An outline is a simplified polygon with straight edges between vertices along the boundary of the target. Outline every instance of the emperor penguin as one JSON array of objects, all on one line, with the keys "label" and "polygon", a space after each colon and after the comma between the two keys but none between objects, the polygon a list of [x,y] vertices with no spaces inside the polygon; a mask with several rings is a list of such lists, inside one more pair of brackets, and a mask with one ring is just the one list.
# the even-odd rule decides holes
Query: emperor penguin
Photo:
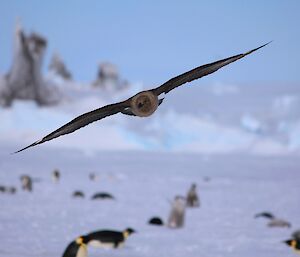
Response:
[{"label": "emperor penguin", "polygon": [[91,198],[91,200],[95,200],[100,199],[104,200],[105,199],[113,200],[115,199],[114,196],[113,197],[110,193],[104,192],[97,192],[99,193],[95,193]]},{"label": "emperor penguin", "polygon": [[285,220],[277,218],[271,213],[269,212],[263,212],[255,215],[255,218],[263,217],[270,220],[269,221],[267,224],[268,227],[285,227],[289,228],[291,227],[291,223]]},{"label": "emperor penguin", "polygon": [[289,239],[291,240],[287,240],[283,242],[285,243],[293,249],[299,254],[300,254],[300,240],[293,239]]},{"label": "emperor penguin", "polygon": [[259,213],[254,216],[256,218],[263,217],[269,219],[274,219],[275,217],[272,213],[268,212],[261,212],[263,213]]},{"label": "emperor penguin", "polygon": [[60,177],[60,173],[58,169],[55,169],[52,173],[52,179],[55,183],[59,182]]},{"label": "emperor penguin", "polygon": [[187,195],[186,203],[187,207],[199,207],[200,205],[199,197],[198,196],[196,187],[197,187],[195,183],[191,185],[191,187],[188,192]]},{"label": "emperor penguin", "polygon": [[123,231],[104,230],[100,231],[93,232],[85,236],[88,238],[88,246],[90,246],[100,248],[118,248],[123,246],[126,240],[131,234],[136,232],[133,228],[128,228]]},{"label": "emperor penguin", "polygon": [[87,257],[87,249],[88,237],[84,236],[80,236],[75,240],[70,243],[65,250],[62,257]]},{"label": "emperor penguin", "polygon": [[173,228],[178,228],[183,227],[184,223],[185,213],[186,201],[184,197],[180,196],[176,196],[175,199],[172,204],[171,210],[168,221],[168,227]]},{"label": "emperor penguin", "polygon": [[149,225],[163,226],[164,224],[163,220],[159,217],[155,216],[156,217],[152,217],[148,222]]}]

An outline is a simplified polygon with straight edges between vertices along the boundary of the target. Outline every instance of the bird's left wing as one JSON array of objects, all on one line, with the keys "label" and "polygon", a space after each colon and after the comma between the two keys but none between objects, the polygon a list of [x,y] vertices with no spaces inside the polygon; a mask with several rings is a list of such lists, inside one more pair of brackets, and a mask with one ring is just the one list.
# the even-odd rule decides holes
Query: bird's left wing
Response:
[{"label": "bird's left wing", "polygon": [[184,84],[200,78],[210,74],[225,66],[242,58],[248,55],[269,44],[270,42],[247,52],[242,54],[240,54],[224,59],[211,63],[200,66],[191,70],[171,79],[160,86],[156,88],[151,90],[154,93],[158,96],[162,93],[167,93],[175,88]]},{"label": "bird's left wing", "polygon": [[118,113],[123,111],[124,109],[129,107],[129,102],[127,99],[126,101],[108,105],[86,113],[79,116],[68,123],[59,128],[46,136],[30,145],[14,153],[17,153],[34,146],[46,142],[63,135],[71,133],[91,123],[104,118]]}]

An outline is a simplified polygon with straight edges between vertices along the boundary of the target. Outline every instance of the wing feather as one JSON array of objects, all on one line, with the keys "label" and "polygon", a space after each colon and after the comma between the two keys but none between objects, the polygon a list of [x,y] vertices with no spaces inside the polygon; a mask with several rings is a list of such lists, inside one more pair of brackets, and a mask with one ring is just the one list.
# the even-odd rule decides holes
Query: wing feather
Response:
[{"label": "wing feather", "polygon": [[108,105],[86,113],[81,115],[54,131],[49,134],[43,138],[24,148],[14,153],[16,153],[20,152],[29,148],[53,139],[63,135],[71,133],[91,123],[112,115],[116,114],[123,111],[123,110],[129,106],[128,101]]},{"label": "wing feather", "polygon": [[272,42],[268,42],[268,43],[242,54],[240,54],[224,59],[211,63],[200,66],[182,74],[171,79],[166,82],[160,86],[152,90],[156,95],[160,95],[162,93],[167,93],[175,88],[184,84],[200,78],[210,74],[225,66],[242,58],[250,54],[267,45]]}]

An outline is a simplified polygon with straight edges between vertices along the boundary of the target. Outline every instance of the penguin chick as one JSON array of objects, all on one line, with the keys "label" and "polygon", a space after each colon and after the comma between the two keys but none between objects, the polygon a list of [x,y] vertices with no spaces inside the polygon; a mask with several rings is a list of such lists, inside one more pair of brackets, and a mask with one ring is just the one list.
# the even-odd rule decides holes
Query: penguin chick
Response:
[{"label": "penguin chick", "polygon": [[291,239],[289,240],[284,241],[284,243],[286,243],[288,245],[298,253],[300,254],[300,242],[299,240]]},{"label": "penguin chick", "polygon": [[29,191],[30,193],[33,189],[33,181],[31,177],[27,175],[22,175],[20,178],[22,186],[22,189],[25,191]]},{"label": "penguin chick", "polygon": [[128,228],[123,231],[119,231],[105,230],[93,232],[87,235],[88,241],[88,245],[91,246],[99,248],[117,248],[122,247],[126,240],[131,234],[136,232],[133,228]]},{"label": "penguin chick", "polygon": [[198,196],[197,192],[197,188],[196,184],[192,184],[190,189],[189,190],[187,194],[186,203],[187,207],[199,207],[200,205],[199,197]]},{"label": "penguin chick", "polygon": [[75,240],[70,243],[65,250],[62,257],[87,257],[87,249],[88,237],[84,236],[80,236]]},{"label": "penguin chick", "polygon": [[171,211],[168,220],[168,227],[173,228],[178,228],[183,227],[184,223],[185,215],[186,199],[184,197],[180,196],[176,196],[172,204]]}]

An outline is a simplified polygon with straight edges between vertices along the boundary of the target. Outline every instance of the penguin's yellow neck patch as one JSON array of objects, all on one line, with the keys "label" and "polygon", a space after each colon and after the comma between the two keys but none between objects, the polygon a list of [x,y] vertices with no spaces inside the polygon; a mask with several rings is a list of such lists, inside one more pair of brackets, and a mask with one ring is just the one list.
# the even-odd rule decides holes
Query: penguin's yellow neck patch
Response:
[{"label": "penguin's yellow neck patch", "polygon": [[128,231],[124,231],[123,234],[123,235],[126,240],[129,236],[129,232]]},{"label": "penguin's yellow neck patch", "polygon": [[80,237],[76,239],[76,243],[79,245],[83,245],[83,239],[84,238]]},{"label": "penguin's yellow neck patch", "polygon": [[300,251],[297,247],[297,241],[296,240],[292,240],[290,246],[291,244],[291,246],[299,255]]}]

